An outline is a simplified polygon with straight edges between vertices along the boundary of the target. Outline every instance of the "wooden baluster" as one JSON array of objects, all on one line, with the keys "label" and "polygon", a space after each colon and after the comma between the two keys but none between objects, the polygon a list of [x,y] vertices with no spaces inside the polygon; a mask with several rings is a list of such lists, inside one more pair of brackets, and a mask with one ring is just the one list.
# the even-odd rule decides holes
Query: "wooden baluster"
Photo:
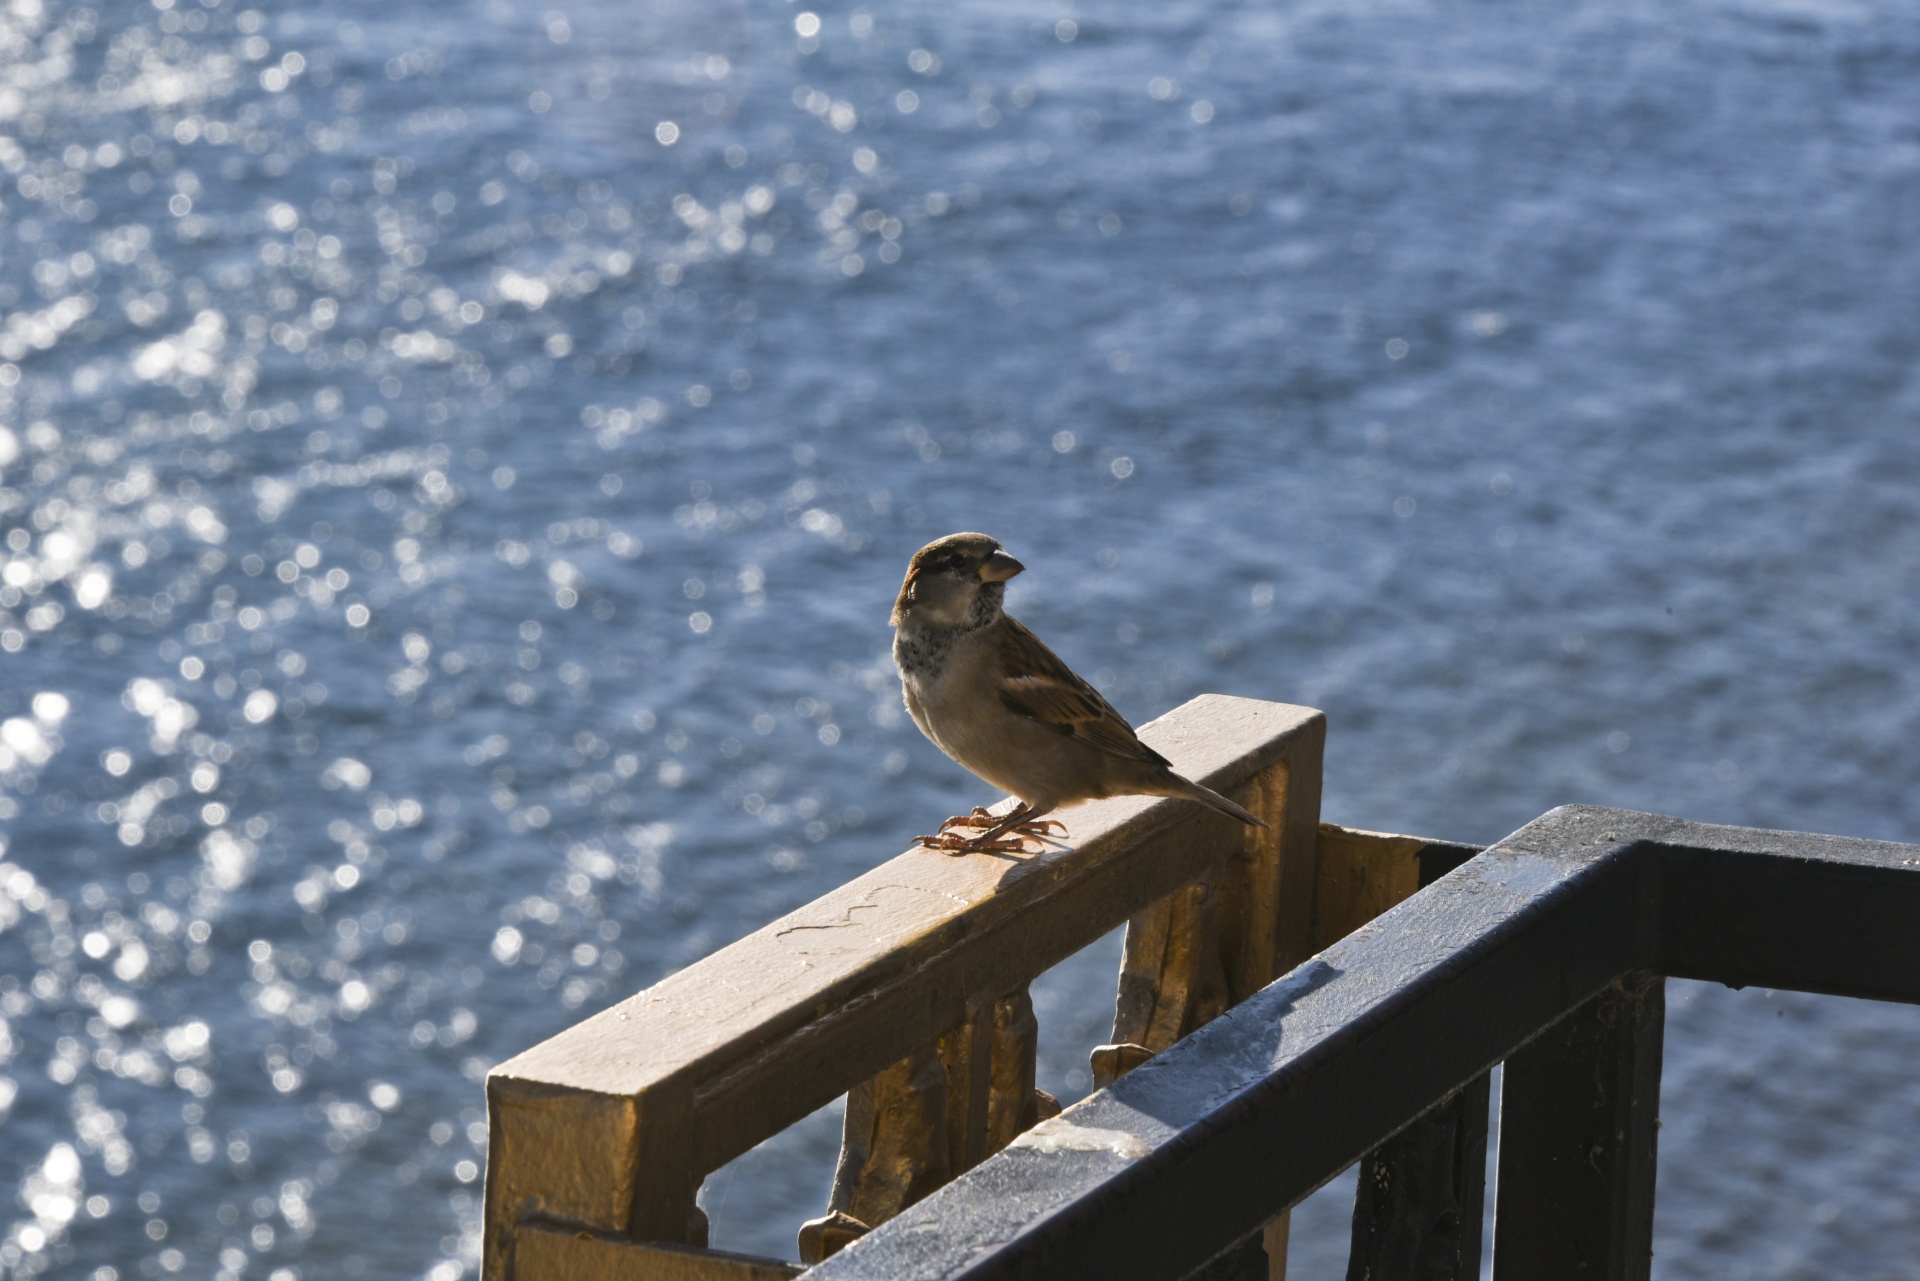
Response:
[{"label": "wooden baluster", "polygon": [[1059,1114],[1062,1106],[1052,1095],[1035,1087],[1038,1029],[1030,995],[1024,988],[995,1003],[985,1148],[979,1159],[995,1154],[1036,1123]]},{"label": "wooden baluster", "polygon": [[1221,959],[1219,902],[1212,879],[1190,883],[1128,922],[1111,1043],[1096,1048],[1091,1056],[1095,1087],[1101,1088],[1227,1009],[1227,982]]},{"label": "wooden baluster", "polygon": [[1644,976],[1608,987],[1509,1057],[1504,1070],[1493,1271],[1496,1281],[1646,1281],[1651,1269],[1659,1095],[1664,1018],[1664,980]]},{"label": "wooden baluster", "polygon": [[[898,1062],[848,1093],[843,1130],[843,1143],[827,1214],[802,1226],[799,1250],[803,1263],[816,1263],[945,1183],[952,1175],[948,1105],[949,1079],[941,1044],[956,1039],[954,1033]],[[968,1019],[955,1030],[961,1040],[969,1040],[977,1019]]]},{"label": "wooden baluster", "polygon": [[803,1263],[816,1264],[1007,1145],[1019,1133],[1060,1110],[1058,1103],[1034,1085],[1037,1026],[1025,988],[971,1014],[932,1045],[901,1060],[848,1094],[843,1132],[843,1144],[827,1213],[801,1227],[800,1252]]}]

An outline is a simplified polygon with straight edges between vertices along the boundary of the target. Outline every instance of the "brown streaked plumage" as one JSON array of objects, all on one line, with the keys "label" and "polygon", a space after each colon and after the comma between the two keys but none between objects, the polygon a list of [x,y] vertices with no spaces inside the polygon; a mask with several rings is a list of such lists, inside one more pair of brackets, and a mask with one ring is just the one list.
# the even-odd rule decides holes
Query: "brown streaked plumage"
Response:
[{"label": "brown streaked plumage", "polygon": [[[1264,826],[1260,819],[1228,799],[1174,773],[1164,758],[1141,742],[1125,719],[1027,628],[1003,611],[1004,583],[1025,568],[988,535],[960,532],[932,542],[914,555],[892,614],[895,655],[908,711],[928,738],[962,766],[1020,799],[1021,805],[1003,819],[979,810],[947,821],[939,835],[919,838],[923,844],[956,852],[1021,849],[1021,837],[1045,835],[1062,824],[1042,817],[1060,806],[1115,795],[1143,794],[1189,798],[1247,823]],[[955,827],[975,828],[976,835],[962,838]]]}]

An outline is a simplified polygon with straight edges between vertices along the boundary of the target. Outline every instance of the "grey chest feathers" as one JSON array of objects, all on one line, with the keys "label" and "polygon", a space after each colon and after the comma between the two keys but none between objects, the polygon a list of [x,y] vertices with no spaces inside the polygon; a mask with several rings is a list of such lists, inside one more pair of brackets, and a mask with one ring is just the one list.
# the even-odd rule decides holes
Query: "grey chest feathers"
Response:
[{"label": "grey chest feathers", "polygon": [[956,640],[970,629],[915,629],[911,631],[903,628],[896,634],[893,649],[894,660],[903,677],[917,684],[924,685],[937,681],[944,668]]},{"label": "grey chest feathers", "polygon": [[958,625],[946,627],[917,627],[907,623],[896,630],[893,648],[894,660],[904,679],[923,686],[936,682],[941,675],[956,643],[998,620],[1002,614],[1004,589],[1000,583],[984,586],[975,597],[967,619]]}]

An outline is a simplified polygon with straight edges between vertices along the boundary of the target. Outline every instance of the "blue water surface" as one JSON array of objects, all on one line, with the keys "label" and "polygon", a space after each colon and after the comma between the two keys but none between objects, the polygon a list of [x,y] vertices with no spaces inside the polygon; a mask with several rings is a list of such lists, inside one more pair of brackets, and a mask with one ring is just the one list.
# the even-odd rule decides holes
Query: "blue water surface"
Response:
[{"label": "blue water surface", "polygon": [[[1326,817],[1358,826],[1488,842],[1559,802],[1600,802],[1721,821],[1914,840],[1920,815],[1920,10],[1888,0],[1382,0],[841,7],[766,0],[451,0],[433,5],[15,0],[0,17],[0,1276],[458,1279],[476,1270],[487,1067],[870,867],[985,790],[924,743],[900,710],[885,616],[910,551],[955,528],[991,531],[1028,565],[1011,606],[1137,721],[1208,689],[1314,705],[1329,713]],[[1907,1008],[1677,984],[1671,993],[1656,1276],[1909,1278],[1920,1251],[1920,1020]],[[716,1173],[704,1195],[719,1245],[780,1255],[823,1202],[838,1130],[831,1108]],[[1078,1098],[1111,1007],[1112,939],[1038,984],[1046,1088]],[[1296,1216],[1295,1277],[1342,1276],[1347,1208],[1338,1183]]]}]

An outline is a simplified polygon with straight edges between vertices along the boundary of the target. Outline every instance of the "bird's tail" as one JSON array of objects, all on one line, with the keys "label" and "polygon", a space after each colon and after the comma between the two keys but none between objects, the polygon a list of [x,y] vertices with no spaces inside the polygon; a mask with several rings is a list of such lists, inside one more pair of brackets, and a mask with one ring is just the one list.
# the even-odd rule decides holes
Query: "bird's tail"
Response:
[{"label": "bird's tail", "polygon": [[1206,787],[1177,775],[1171,775],[1174,786],[1167,794],[1193,800],[1251,826],[1266,828],[1269,824],[1243,807]]}]

